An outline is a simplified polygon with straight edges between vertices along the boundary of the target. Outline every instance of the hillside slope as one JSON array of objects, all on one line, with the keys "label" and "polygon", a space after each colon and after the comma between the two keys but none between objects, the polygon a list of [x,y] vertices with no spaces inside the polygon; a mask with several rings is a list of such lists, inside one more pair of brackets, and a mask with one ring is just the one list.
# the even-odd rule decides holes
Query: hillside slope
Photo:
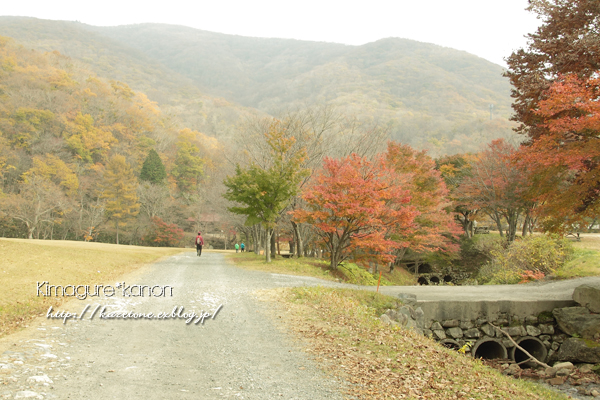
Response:
[{"label": "hillside slope", "polygon": [[[392,138],[438,152],[474,151],[481,144],[494,138],[511,136],[511,125],[508,121],[511,111],[510,87],[501,67],[468,53],[435,45],[404,39],[390,38],[360,46],[282,39],[253,38],[209,32],[186,27],[158,24],[140,24],[117,27],[85,27],[92,31],[129,45],[191,79],[208,92],[272,114],[284,109],[317,103],[333,104],[345,112],[361,118],[371,118],[388,127]],[[495,118],[490,119],[490,104]]]},{"label": "hillside slope", "polygon": [[[390,38],[360,46],[281,39],[254,38],[214,33],[186,27],[160,24],[144,24],[113,27],[96,27],[74,22],[47,21],[30,18],[0,17],[0,35],[10,36],[29,47],[50,51],[54,49],[90,65],[98,74],[127,82],[135,89],[143,91],[173,114],[183,116],[189,126],[215,136],[235,135],[235,129],[245,117],[253,114],[252,108],[274,115],[279,111],[311,104],[331,104],[344,113],[363,120],[376,121],[388,129],[392,138],[436,154],[476,151],[480,145],[494,138],[511,136],[509,83],[502,75],[501,67],[465,52],[410,40]],[[490,119],[490,105],[494,107]]]},{"label": "hillside slope", "polygon": [[57,51],[72,58],[85,68],[93,71],[100,76],[126,83],[135,90],[146,94],[148,98],[158,103],[165,114],[174,116],[172,122],[180,127],[187,127],[218,137],[233,136],[241,121],[251,115],[257,115],[255,111],[229,102],[222,98],[215,98],[201,91],[193,81],[169,69],[161,63],[130,46],[84,28],[83,24],[77,22],[45,20],[21,17],[0,17],[0,35],[14,38],[16,42],[27,48],[48,52]]}]

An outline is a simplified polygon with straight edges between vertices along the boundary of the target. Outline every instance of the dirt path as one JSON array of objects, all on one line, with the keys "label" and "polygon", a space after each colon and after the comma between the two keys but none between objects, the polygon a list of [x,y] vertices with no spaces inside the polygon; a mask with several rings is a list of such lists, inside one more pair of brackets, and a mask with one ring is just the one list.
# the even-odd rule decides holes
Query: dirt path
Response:
[{"label": "dirt path", "polygon": [[[0,353],[0,398],[113,399],[213,399],[229,398],[244,399],[341,399],[340,388],[342,384],[327,376],[283,333],[278,330],[272,320],[275,311],[251,295],[256,289],[317,283],[316,279],[291,277],[237,269],[226,262],[222,254],[206,252],[200,259],[191,253],[175,256],[150,266],[140,275],[128,278],[125,287],[132,284],[172,286],[173,297],[123,297],[121,287],[113,298],[73,301],[65,308],[79,315],[89,303],[89,308],[82,320],[43,320],[41,325],[31,328],[29,333],[17,341],[17,336],[4,339],[4,351]],[[133,311],[137,313],[171,313],[174,308],[184,306],[184,312],[218,312],[214,318],[209,317],[203,323],[186,323],[184,319],[144,320],[102,320],[98,310],[93,319],[89,319],[97,303],[106,306],[108,311]],[[85,284],[81,282],[52,282],[56,284]]]},{"label": "dirt path", "polygon": [[[277,309],[256,299],[252,293],[259,289],[308,285],[321,285],[359,288],[353,285],[343,285],[311,278],[242,270],[225,261],[223,254],[207,252],[199,258],[191,252],[167,258],[123,279],[130,293],[138,293],[130,285],[171,286],[174,296],[156,297],[123,297],[122,286],[113,297],[71,301],[64,309],[80,315],[88,304],[88,310],[82,320],[41,319],[38,324],[18,334],[0,340],[0,398],[75,399],[276,399],[342,399],[341,390],[344,384],[324,374],[290,337],[277,329]],[[574,282],[556,282],[548,285],[496,287],[485,286],[469,287],[382,287],[384,294],[415,293],[419,299],[482,297],[486,295],[507,298],[533,293],[546,296],[569,295],[573,287],[587,280]],[[91,320],[91,315],[98,304],[106,307],[106,311],[130,311],[138,313],[172,313],[174,308],[184,307],[183,313],[218,313],[197,324],[198,316],[188,325],[183,318],[158,320],[130,319],[101,319],[99,309]],[[51,282],[55,284],[95,284],[95,282]]]}]

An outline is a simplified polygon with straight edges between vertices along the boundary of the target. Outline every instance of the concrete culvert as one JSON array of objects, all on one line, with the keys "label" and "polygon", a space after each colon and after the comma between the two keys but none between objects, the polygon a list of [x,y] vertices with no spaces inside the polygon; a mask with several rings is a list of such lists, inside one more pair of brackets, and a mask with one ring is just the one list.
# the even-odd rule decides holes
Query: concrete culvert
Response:
[{"label": "concrete culvert", "polygon": [[430,283],[433,284],[439,284],[440,282],[440,278],[437,276],[431,276],[430,279]]},{"label": "concrete culvert", "polygon": [[[548,354],[548,352],[542,341],[535,337],[530,336],[526,336],[517,340],[516,343],[539,361],[541,362],[545,362]],[[517,363],[520,363],[530,358],[522,351],[515,347],[511,349],[511,359]],[[530,361],[525,363],[521,364],[521,366],[528,367],[534,367],[538,365],[534,362]]]},{"label": "concrete culvert", "polygon": [[444,282],[447,283],[452,282],[453,279],[452,276],[448,275],[445,275],[443,278]]},{"label": "concrete culvert", "polygon": [[429,281],[424,277],[419,277],[417,281],[418,284],[421,285],[429,285]]},{"label": "concrete culvert", "polygon": [[491,338],[485,338],[477,341],[470,351],[474,358],[491,359],[508,359],[508,353],[506,348],[500,340]]},{"label": "concrete culvert", "polygon": [[460,344],[456,341],[452,339],[444,339],[439,342],[439,343],[445,347],[454,350],[458,350],[461,348]]}]

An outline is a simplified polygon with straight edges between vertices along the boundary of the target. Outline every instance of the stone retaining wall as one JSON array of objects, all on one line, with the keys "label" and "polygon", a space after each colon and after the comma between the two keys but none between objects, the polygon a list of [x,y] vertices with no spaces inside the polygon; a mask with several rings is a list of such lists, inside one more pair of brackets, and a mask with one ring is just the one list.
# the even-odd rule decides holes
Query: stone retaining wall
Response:
[{"label": "stone retaining wall", "polygon": [[[445,315],[429,303],[418,303],[415,295],[399,294],[403,304],[399,308],[387,310],[380,318],[385,323],[414,330],[447,346],[474,352],[481,351],[476,356],[484,358],[495,358],[500,354],[509,355],[513,360],[523,354],[497,327],[501,328],[514,340],[541,361],[567,361],[589,363],[600,363],[600,316],[597,312],[600,308],[600,289],[584,285],[576,288],[573,297],[582,307],[563,307],[541,312],[533,306],[527,308],[538,315],[523,315],[523,307],[511,307],[511,304],[473,307],[461,307],[462,315],[468,314],[469,310],[476,310],[471,317],[436,319],[436,316]],[[519,312],[500,311],[512,308]],[[493,356],[485,357],[488,350]],[[430,316],[425,310],[430,310]]]}]

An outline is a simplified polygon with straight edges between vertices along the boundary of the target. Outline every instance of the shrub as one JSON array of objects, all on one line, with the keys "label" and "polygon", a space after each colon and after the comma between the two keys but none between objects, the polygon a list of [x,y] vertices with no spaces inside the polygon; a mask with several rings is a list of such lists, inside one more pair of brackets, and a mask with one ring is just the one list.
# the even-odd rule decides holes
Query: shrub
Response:
[{"label": "shrub", "polygon": [[184,231],[175,224],[168,224],[158,217],[152,217],[152,226],[150,232],[143,237],[142,239],[145,244],[149,246],[166,247],[176,247],[184,236]]},{"label": "shrub", "polygon": [[545,275],[543,272],[539,271],[534,271],[526,270],[521,273],[521,281],[518,283],[527,283],[532,281],[544,279]]},{"label": "shrub", "polygon": [[377,279],[370,272],[363,268],[353,263],[343,263],[338,266],[339,271],[345,275],[346,279],[346,283],[356,284],[361,285],[373,286],[377,285]]},{"label": "shrub", "polygon": [[567,241],[554,235],[536,235],[517,240],[507,246],[501,242],[495,243],[489,251],[492,259],[481,268],[478,277],[480,282],[493,284],[511,284],[538,279],[552,274],[568,260],[573,253],[572,245]]}]

